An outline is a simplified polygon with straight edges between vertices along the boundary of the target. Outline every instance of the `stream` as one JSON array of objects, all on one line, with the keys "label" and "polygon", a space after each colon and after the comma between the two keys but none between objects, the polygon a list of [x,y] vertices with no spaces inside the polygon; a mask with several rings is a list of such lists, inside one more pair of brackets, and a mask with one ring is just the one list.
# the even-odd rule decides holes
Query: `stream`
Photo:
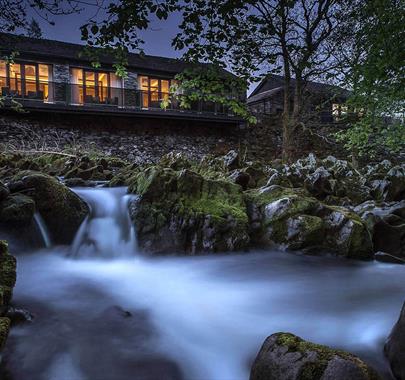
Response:
[{"label": "stream", "polygon": [[260,251],[241,254],[186,257],[145,257],[137,252],[135,233],[127,212],[129,198],[124,188],[73,189],[91,206],[90,216],[83,222],[71,247],[53,246],[44,226],[38,217],[36,231],[42,235],[43,248],[20,248],[11,242],[11,251],[18,259],[18,279],[12,304],[32,312],[33,320],[13,327],[4,353],[5,365],[3,376],[7,380],[162,380],[248,380],[251,363],[265,338],[275,332],[288,331],[314,342],[346,350],[358,355],[378,370],[387,379],[391,379],[382,351],[385,340],[398,316],[404,300],[405,274],[403,266],[383,263],[350,261],[333,257],[317,257],[274,251]]}]

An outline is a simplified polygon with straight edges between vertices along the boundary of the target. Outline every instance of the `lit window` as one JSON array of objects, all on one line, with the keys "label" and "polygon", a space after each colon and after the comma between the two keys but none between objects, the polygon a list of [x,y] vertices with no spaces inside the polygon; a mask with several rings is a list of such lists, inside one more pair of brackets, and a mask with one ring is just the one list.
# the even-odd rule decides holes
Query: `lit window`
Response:
[{"label": "lit window", "polygon": [[333,104],[332,105],[332,114],[335,119],[338,120],[346,116],[348,112],[348,109],[347,105],[335,103]]},{"label": "lit window", "polygon": [[3,95],[6,94],[7,90],[7,71],[6,62],[1,60],[0,61],[0,85],[2,92]]}]

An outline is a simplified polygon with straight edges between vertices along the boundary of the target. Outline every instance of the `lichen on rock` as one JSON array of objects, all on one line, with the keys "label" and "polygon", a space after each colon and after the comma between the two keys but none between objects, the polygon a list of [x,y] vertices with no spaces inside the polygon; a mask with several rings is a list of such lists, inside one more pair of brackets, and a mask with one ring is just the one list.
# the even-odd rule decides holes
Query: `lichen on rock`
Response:
[{"label": "lichen on rock", "polygon": [[356,356],[341,350],[337,350],[321,345],[306,341],[297,336],[290,333],[277,333],[268,337],[263,344],[253,364],[250,376],[250,380],[268,380],[272,379],[283,380],[340,380],[345,379],[368,380],[377,380],[381,379],[378,373]]}]

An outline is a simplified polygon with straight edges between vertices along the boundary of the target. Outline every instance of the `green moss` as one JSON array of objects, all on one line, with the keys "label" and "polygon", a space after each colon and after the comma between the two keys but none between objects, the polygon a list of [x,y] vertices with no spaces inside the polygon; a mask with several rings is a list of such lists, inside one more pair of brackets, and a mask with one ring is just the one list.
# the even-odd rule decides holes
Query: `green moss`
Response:
[{"label": "green moss", "polygon": [[30,173],[20,173],[20,177],[23,183],[25,193],[35,201],[36,207],[43,218],[48,228],[55,243],[65,244],[69,244],[72,240],[77,230],[87,214],[89,210],[87,204],[68,188],[53,177],[43,174],[28,172]]},{"label": "green moss", "polygon": [[0,306],[8,304],[11,300],[13,287],[15,286],[16,280],[16,260],[13,256],[8,253],[8,245],[6,241],[0,240]]},{"label": "green moss", "polygon": [[[138,224],[138,236],[141,241],[145,235],[149,240],[153,240],[170,230],[174,243],[198,250],[203,246],[213,250],[241,249],[236,241],[247,244],[248,238],[247,232],[248,226],[248,219],[241,187],[228,181],[208,179],[189,169],[175,170],[158,166],[152,166],[136,175],[128,190],[141,196],[135,210],[134,219],[142,222]],[[205,230],[210,232],[206,241],[203,235]]]},{"label": "green moss", "polygon": [[15,284],[16,280],[16,259],[12,256],[8,254],[1,257],[0,262],[0,284],[4,286],[12,288]]},{"label": "green moss", "polygon": [[11,322],[9,318],[4,317],[0,317],[0,351],[4,346],[6,341],[9,333],[10,327]]},{"label": "green moss", "polygon": [[281,187],[283,186],[274,185],[267,188],[256,189],[245,191],[244,193],[247,199],[253,202],[259,206],[264,206],[282,198],[294,198],[303,199],[307,198],[316,201],[315,199],[310,196],[310,194],[303,189],[289,188]]},{"label": "green moss", "polygon": [[319,380],[322,376],[330,360],[335,356],[337,356],[345,360],[351,361],[362,370],[366,377],[371,380],[378,380],[379,376],[359,358],[347,352],[330,348],[326,346],[306,341],[299,337],[290,333],[277,333],[277,345],[286,346],[289,352],[299,352],[305,356],[310,352],[314,352],[317,354],[316,361],[307,363],[303,366],[299,375],[299,380]]},{"label": "green moss", "polygon": [[228,203],[226,199],[209,199],[203,198],[195,201],[186,200],[184,204],[188,212],[195,212],[200,214],[209,215],[215,218],[222,218],[226,219],[228,216],[232,216],[236,221],[243,223],[247,223],[248,221],[247,215],[245,209],[241,205],[234,203]]}]

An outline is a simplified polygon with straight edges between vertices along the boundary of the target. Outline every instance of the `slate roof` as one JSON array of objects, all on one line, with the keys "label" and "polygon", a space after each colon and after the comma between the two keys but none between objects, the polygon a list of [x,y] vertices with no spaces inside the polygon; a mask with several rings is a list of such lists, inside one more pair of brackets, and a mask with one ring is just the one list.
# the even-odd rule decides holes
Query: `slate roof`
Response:
[{"label": "slate roof", "polygon": [[[265,78],[263,79],[249,97],[248,100],[249,103],[256,101],[275,95],[278,91],[273,93],[271,90],[282,88],[284,84],[284,77],[279,75],[270,74]],[[347,97],[350,95],[350,91],[337,86],[332,85],[319,82],[311,81],[307,81],[307,90],[311,92],[320,93],[324,93],[337,94],[343,97]],[[295,82],[295,79],[291,79],[291,86],[294,86]],[[258,96],[259,94],[263,94],[262,97]]]},{"label": "slate roof", "polygon": [[247,100],[247,102],[248,104],[253,103],[260,101],[264,99],[270,98],[276,95],[277,95],[283,91],[283,87],[277,87],[266,91],[260,92],[255,95],[251,95]]},{"label": "slate roof", "polygon": [[[76,44],[53,40],[45,39],[39,39],[11,34],[5,33],[0,33],[0,50],[7,51],[17,51],[21,53],[45,57],[49,60],[53,58],[63,59],[67,61],[81,61],[85,63],[90,63],[90,59],[86,57],[81,57],[80,54],[83,50],[84,45]],[[193,65],[179,59],[147,55],[143,55],[132,53],[128,53],[128,67],[132,69],[140,69],[165,72],[172,74],[176,74],[189,67]],[[114,63],[112,55],[100,55],[100,63],[110,65]],[[224,73],[229,73],[224,70]]]}]

